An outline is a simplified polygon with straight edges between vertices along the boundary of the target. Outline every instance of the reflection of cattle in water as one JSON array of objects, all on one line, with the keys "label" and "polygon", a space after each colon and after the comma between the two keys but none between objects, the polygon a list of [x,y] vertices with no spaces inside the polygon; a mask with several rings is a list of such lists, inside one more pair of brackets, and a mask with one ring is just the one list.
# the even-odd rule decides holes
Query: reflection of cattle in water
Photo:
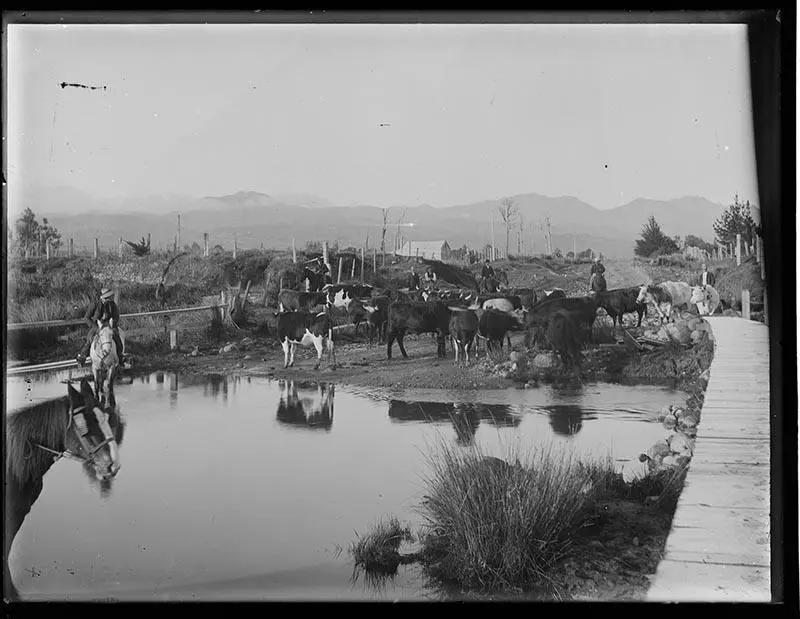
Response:
[{"label": "reflection of cattle in water", "polygon": [[390,419],[395,422],[438,422],[451,421],[456,432],[457,439],[460,444],[471,444],[481,420],[495,426],[506,427],[517,427],[521,422],[521,417],[513,412],[510,406],[500,404],[403,401],[394,399],[390,401],[389,412]]},{"label": "reflection of cattle in water", "polygon": [[8,562],[9,552],[16,535],[42,490],[44,476],[59,457],[66,457],[80,461],[88,474],[99,482],[102,492],[108,494],[111,483],[120,468],[119,445],[122,439],[122,425],[118,412],[111,406],[115,403],[110,400],[108,410],[101,409],[87,380],[82,380],[80,392],[68,384],[66,397],[47,401],[7,415],[5,445],[4,598],[15,599],[19,597],[11,579]]},{"label": "reflection of cattle in water", "polygon": [[575,405],[554,405],[546,407],[550,418],[550,424],[554,432],[561,435],[570,436],[578,433],[582,426],[582,421],[583,413],[580,407]]},{"label": "reflection of cattle in water", "polygon": [[300,383],[293,381],[279,381],[281,393],[277,411],[277,420],[283,423],[312,428],[331,429],[333,418],[334,384]]}]

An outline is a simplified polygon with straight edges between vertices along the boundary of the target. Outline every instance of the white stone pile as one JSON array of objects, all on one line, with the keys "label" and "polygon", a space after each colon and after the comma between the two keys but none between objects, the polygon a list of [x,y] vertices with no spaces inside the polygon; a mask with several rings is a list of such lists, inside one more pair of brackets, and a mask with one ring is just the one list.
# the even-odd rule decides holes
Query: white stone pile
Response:
[{"label": "white stone pile", "polygon": [[709,322],[698,316],[694,316],[686,321],[682,319],[662,326],[657,324],[645,329],[643,335],[650,338],[665,342],[672,340],[678,341],[682,344],[686,344],[690,343],[695,344],[707,337],[713,340],[713,334]]},{"label": "white stone pile", "polygon": [[655,443],[647,452],[640,454],[640,461],[646,462],[650,471],[654,471],[677,467],[686,467],[692,458],[699,416],[694,412],[685,410],[681,405],[671,404],[663,407],[658,416],[658,420],[670,431],[666,438]]}]

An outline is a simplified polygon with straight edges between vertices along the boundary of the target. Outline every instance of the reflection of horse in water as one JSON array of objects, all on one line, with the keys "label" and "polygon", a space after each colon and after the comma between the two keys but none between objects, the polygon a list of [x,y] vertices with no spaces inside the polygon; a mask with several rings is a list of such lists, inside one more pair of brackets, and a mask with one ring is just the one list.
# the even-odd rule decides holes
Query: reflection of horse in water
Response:
[{"label": "reflection of horse in water", "polygon": [[88,473],[108,492],[112,481],[120,469],[119,444],[122,438],[122,426],[117,410],[106,411],[101,408],[88,382],[83,379],[80,392],[68,385],[68,396],[41,403],[8,415],[6,422],[5,477],[4,589],[4,597],[17,600],[19,596],[11,580],[8,559],[12,543],[24,520],[42,491],[44,475],[54,463],[63,456],[80,461]]},{"label": "reflection of horse in water", "polygon": [[582,422],[583,412],[580,407],[573,405],[554,405],[546,407],[550,418],[550,424],[555,433],[567,436],[577,434],[582,427]]},{"label": "reflection of horse in water", "polygon": [[306,383],[280,380],[279,384],[281,391],[277,412],[277,419],[282,423],[330,430],[332,425],[334,408],[333,404],[334,396],[334,384]]},{"label": "reflection of horse in water", "polygon": [[518,426],[522,419],[513,412],[509,406],[500,404],[462,403],[436,402],[404,401],[394,399],[390,401],[389,416],[393,421],[404,422],[410,421],[423,422],[451,421],[456,432],[457,439],[460,444],[471,444],[481,420],[496,426]]}]

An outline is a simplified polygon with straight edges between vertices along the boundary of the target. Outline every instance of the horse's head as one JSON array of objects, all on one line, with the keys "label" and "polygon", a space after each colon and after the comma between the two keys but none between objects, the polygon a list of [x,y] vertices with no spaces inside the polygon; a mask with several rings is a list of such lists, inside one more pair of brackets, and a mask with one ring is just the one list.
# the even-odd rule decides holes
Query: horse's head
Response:
[{"label": "horse's head", "polygon": [[107,356],[111,351],[114,344],[113,330],[107,322],[103,322],[98,333],[98,338],[103,357]]},{"label": "horse's head", "polygon": [[116,476],[121,466],[117,438],[110,426],[110,416],[98,403],[88,382],[83,379],[80,392],[68,384],[69,408],[70,417],[64,440],[64,448],[71,454],[92,468],[96,478],[101,481],[109,481]]}]

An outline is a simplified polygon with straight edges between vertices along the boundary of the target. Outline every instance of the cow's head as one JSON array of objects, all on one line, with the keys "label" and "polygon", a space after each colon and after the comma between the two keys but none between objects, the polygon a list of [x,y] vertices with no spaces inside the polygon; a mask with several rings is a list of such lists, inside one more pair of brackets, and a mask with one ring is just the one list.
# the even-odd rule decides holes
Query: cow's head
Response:
[{"label": "cow's head", "polygon": [[699,286],[692,287],[692,292],[690,302],[691,304],[695,304],[700,303],[706,301],[707,297],[707,292],[703,287]]},{"label": "cow's head", "polygon": [[652,301],[652,293],[650,292],[651,284],[644,284],[639,288],[639,292],[636,299],[637,303],[644,303],[648,301]]}]

